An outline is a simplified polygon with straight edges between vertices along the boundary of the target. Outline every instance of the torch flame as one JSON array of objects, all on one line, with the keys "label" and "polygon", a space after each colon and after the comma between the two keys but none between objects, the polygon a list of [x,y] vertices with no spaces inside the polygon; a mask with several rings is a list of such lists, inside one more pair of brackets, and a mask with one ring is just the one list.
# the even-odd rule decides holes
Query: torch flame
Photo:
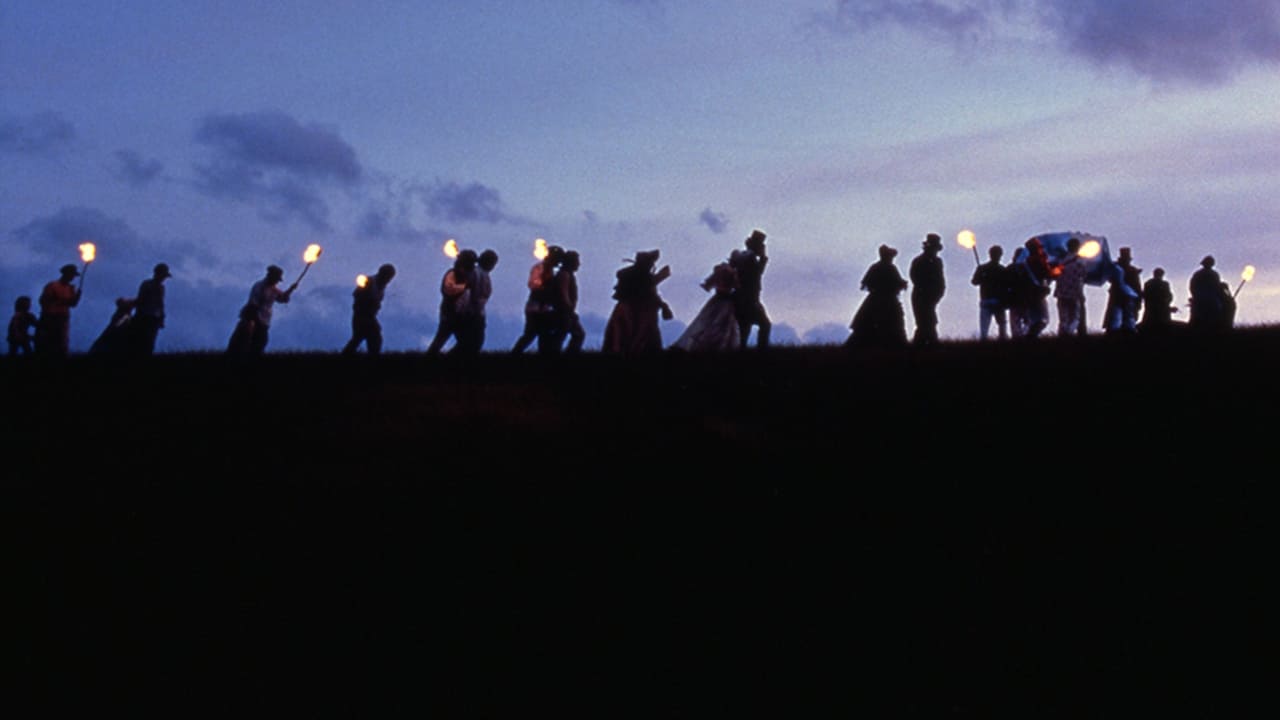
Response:
[{"label": "torch flame", "polygon": [[304,261],[308,264],[315,263],[322,251],[321,247],[317,244],[311,244],[306,249],[303,255]]},{"label": "torch flame", "polygon": [[1246,265],[1243,271],[1242,276],[1242,280],[1245,282],[1251,281],[1253,278],[1256,271],[1255,267],[1251,265]]},{"label": "torch flame", "polygon": [[94,244],[89,242],[79,245],[82,261],[86,263],[93,262],[96,255],[96,248]]},{"label": "torch flame", "polygon": [[356,284],[358,288],[363,288],[367,286],[368,281],[368,277],[363,274],[359,274],[356,279]]},{"label": "torch flame", "polygon": [[967,249],[973,249],[976,245],[976,239],[974,233],[968,230],[963,230],[957,236],[957,241],[959,245]]},{"label": "torch flame", "polygon": [[1096,240],[1089,240],[1081,245],[1077,252],[1078,256],[1085,259],[1090,259],[1095,257],[1101,252],[1101,244]]},{"label": "torch flame", "polygon": [[549,255],[546,240],[538,237],[535,241],[534,249],[533,253],[534,257],[540,261],[545,259]]},{"label": "torch flame", "polygon": [[455,239],[448,239],[444,245],[443,251],[446,256],[450,258],[457,258],[459,251],[457,243]]}]

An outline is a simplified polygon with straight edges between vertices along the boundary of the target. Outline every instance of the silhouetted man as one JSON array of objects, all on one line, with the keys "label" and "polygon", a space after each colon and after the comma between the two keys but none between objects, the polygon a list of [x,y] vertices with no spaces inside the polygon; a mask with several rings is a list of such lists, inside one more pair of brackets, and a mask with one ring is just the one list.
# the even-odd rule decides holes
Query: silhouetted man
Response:
[{"label": "silhouetted man", "polygon": [[918,345],[932,345],[938,342],[937,327],[938,323],[937,306],[945,292],[945,281],[943,264],[939,255],[942,249],[941,236],[930,232],[926,237],[921,254],[915,257],[910,265],[909,276],[912,287],[911,304],[916,327],[913,342]]},{"label": "silhouetted man", "polygon": [[77,306],[81,298],[81,290],[71,285],[74,278],[81,275],[75,265],[68,264],[61,267],[59,278],[46,284],[42,291],[39,300],[41,311],[36,331],[35,348],[37,355],[64,357],[69,354],[69,322],[71,309]]},{"label": "silhouetted man", "polygon": [[133,349],[140,355],[153,355],[159,330],[164,327],[165,315],[165,292],[164,281],[172,275],[167,264],[159,263],[153,269],[153,276],[140,284],[133,307],[133,317],[130,323]]},{"label": "silhouetted man", "polygon": [[[468,291],[474,280],[474,270],[478,261],[474,250],[462,250],[455,259],[454,265],[446,272],[441,281],[441,302],[439,310],[439,319],[436,333],[426,352],[430,355],[438,354],[450,337],[457,337],[460,323],[460,316],[467,310],[470,303],[470,295]],[[456,349],[459,342],[455,342]]]},{"label": "silhouetted man", "polygon": [[1190,297],[1190,312],[1189,325],[1192,329],[1208,331],[1220,329],[1224,307],[1220,276],[1214,268],[1215,260],[1210,254],[1202,259],[1200,268],[1191,276],[1189,285]]},{"label": "silhouetted man", "polygon": [[459,313],[456,319],[458,326],[455,334],[458,340],[455,350],[461,354],[470,355],[478,354],[482,350],[486,334],[487,325],[486,310],[488,301],[492,294],[492,283],[490,274],[498,262],[498,254],[493,249],[486,249],[479,256],[472,274],[472,285],[469,292],[469,303],[464,311]]},{"label": "silhouetted man", "polygon": [[396,275],[396,268],[389,263],[381,265],[373,278],[369,279],[364,287],[357,287],[353,292],[352,336],[342,350],[343,354],[350,355],[355,354],[360,344],[365,343],[369,355],[379,355],[383,342],[382,329],[377,317],[384,299],[386,287]]},{"label": "silhouetted man", "polygon": [[286,304],[290,301],[292,292],[298,287],[296,281],[288,289],[281,291],[278,286],[283,279],[284,271],[279,266],[271,265],[267,268],[265,277],[253,284],[248,300],[241,310],[239,320],[228,346],[228,354],[262,355],[269,341],[269,331],[273,313],[273,308],[276,303]]},{"label": "silhouetted man", "polygon": [[971,280],[972,285],[978,286],[980,303],[979,331],[980,339],[985,341],[988,337],[990,324],[994,318],[998,327],[999,339],[1004,340],[1008,338],[1008,325],[1006,309],[1006,303],[1010,292],[1008,271],[1000,262],[1004,251],[1000,245],[993,245],[989,250],[989,261],[977,266]]},{"label": "silhouetted man", "polygon": [[1147,334],[1155,334],[1167,332],[1172,325],[1172,314],[1178,311],[1173,301],[1173,296],[1169,282],[1164,279],[1165,273],[1164,268],[1156,267],[1153,272],[1153,277],[1146,282],[1143,287],[1144,310],[1142,320],[1138,327],[1140,331]]},{"label": "silhouetted man", "polygon": [[739,327],[741,348],[747,348],[750,331],[753,326],[758,327],[756,344],[758,348],[765,348],[769,346],[771,322],[761,300],[762,276],[768,261],[765,244],[767,234],[757,229],[745,241],[746,251],[737,253],[731,256],[732,266],[737,274],[739,286],[734,294],[735,314]]}]

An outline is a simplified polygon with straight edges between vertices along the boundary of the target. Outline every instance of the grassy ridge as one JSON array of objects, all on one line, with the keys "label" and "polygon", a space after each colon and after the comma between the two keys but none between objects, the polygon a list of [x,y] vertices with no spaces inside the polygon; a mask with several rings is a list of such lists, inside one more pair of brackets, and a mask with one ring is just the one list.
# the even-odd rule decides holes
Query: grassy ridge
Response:
[{"label": "grassy ridge", "polygon": [[80,356],[55,366],[6,361],[0,368],[8,412],[2,429],[15,458],[4,478],[22,618],[12,643],[31,686],[50,703],[83,696],[104,707],[358,713],[393,702],[407,711],[483,717],[570,712],[603,715],[836,714],[863,709],[981,715],[1002,708],[1035,715],[1130,714],[1162,706],[1219,715],[1249,706],[1266,680],[1261,629],[1271,608],[1275,491],[1266,470],[1276,384],[1277,330],[1256,328],[1219,338],[946,345],[932,350],[851,354],[840,348],[800,348],[718,356],[540,358],[489,354],[472,362],[419,356],[272,355],[247,364],[216,355],[160,356],[139,365]]}]

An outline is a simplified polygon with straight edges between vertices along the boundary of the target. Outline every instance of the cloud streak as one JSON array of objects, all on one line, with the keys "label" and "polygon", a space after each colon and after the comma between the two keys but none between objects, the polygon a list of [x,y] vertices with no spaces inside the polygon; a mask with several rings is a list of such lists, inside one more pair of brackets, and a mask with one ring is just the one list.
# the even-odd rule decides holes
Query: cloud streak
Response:
[{"label": "cloud streak", "polygon": [[1221,84],[1249,66],[1280,64],[1280,6],[1273,0],[1180,0],[978,0],[837,0],[833,11],[823,17],[828,26],[841,31],[866,32],[887,25],[963,43],[985,38],[998,38],[1021,22],[1035,27],[1062,51],[1103,67],[1121,67],[1158,82],[1186,82],[1196,84]]},{"label": "cloud streak", "polygon": [[0,151],[29,155],[49,155],[70,144],[75,139],[75,130],[73,125],[59,114],[54,112],[45,112],[25,117],[8,117],[0,118]]}]

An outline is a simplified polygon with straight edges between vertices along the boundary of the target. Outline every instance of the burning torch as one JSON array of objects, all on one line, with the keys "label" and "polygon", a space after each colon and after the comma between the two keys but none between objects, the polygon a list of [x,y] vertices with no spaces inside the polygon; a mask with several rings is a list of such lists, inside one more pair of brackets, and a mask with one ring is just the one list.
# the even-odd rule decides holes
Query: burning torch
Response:
[{"label": "burning torch", "polygon": [[446,241],[443,248],[443,251],[446,256],[452,259],[456,259],[459,254],[459,248],[456,240],[451,238]]},{"label": "burning torch", "polygon": [[296,288],[312,265],[317,261],[322,251],[321,245],[315,244],[311,244],[305,250],[303,256],[305,265],[303,270],[298,279],[291,285]]},{"label": "burning torch", "polygon": [[549,254],[548,246],[546,240],[542,238],[535,238],[533,254],[536,259],[540,261],[544,260]]},{"label": "burning torch", "polygon": [[365,288],[368,283],[368,277],[363,274],[358,274],[356,280],[356,286],[361,289]]},{"label": "burning torch", "polygon": [[957,237],[957,241],[959,245],[972,250],[975,258],[975,264],[981,265],[981,263],[976,246],[976,239],[974,233],[968,230],[964,230],[959,233]]},{"label": "burning torch", "polygon": [[1101,250],[1101,245],[1099,241],[1091,239],[1083,243],[1077,251],[1077,256],[1083,259],[1091,259],[1097,256]]},{"label": "burning torch", "polygon": [[96,254],[96,246],[91,242],[86,242],[79,245],[79,250],[84,264],[81,273],[80,287],[78,292],[82,292],[85,278],[89,265],[95,260]]},{"label": "burning torch", "polygon": [[1255,267],[1247,264],[1242,273],[1241,281],[1233,294],[1233,299],[1238,295],[1244,284],[1252,279],[1255,273]]}]

